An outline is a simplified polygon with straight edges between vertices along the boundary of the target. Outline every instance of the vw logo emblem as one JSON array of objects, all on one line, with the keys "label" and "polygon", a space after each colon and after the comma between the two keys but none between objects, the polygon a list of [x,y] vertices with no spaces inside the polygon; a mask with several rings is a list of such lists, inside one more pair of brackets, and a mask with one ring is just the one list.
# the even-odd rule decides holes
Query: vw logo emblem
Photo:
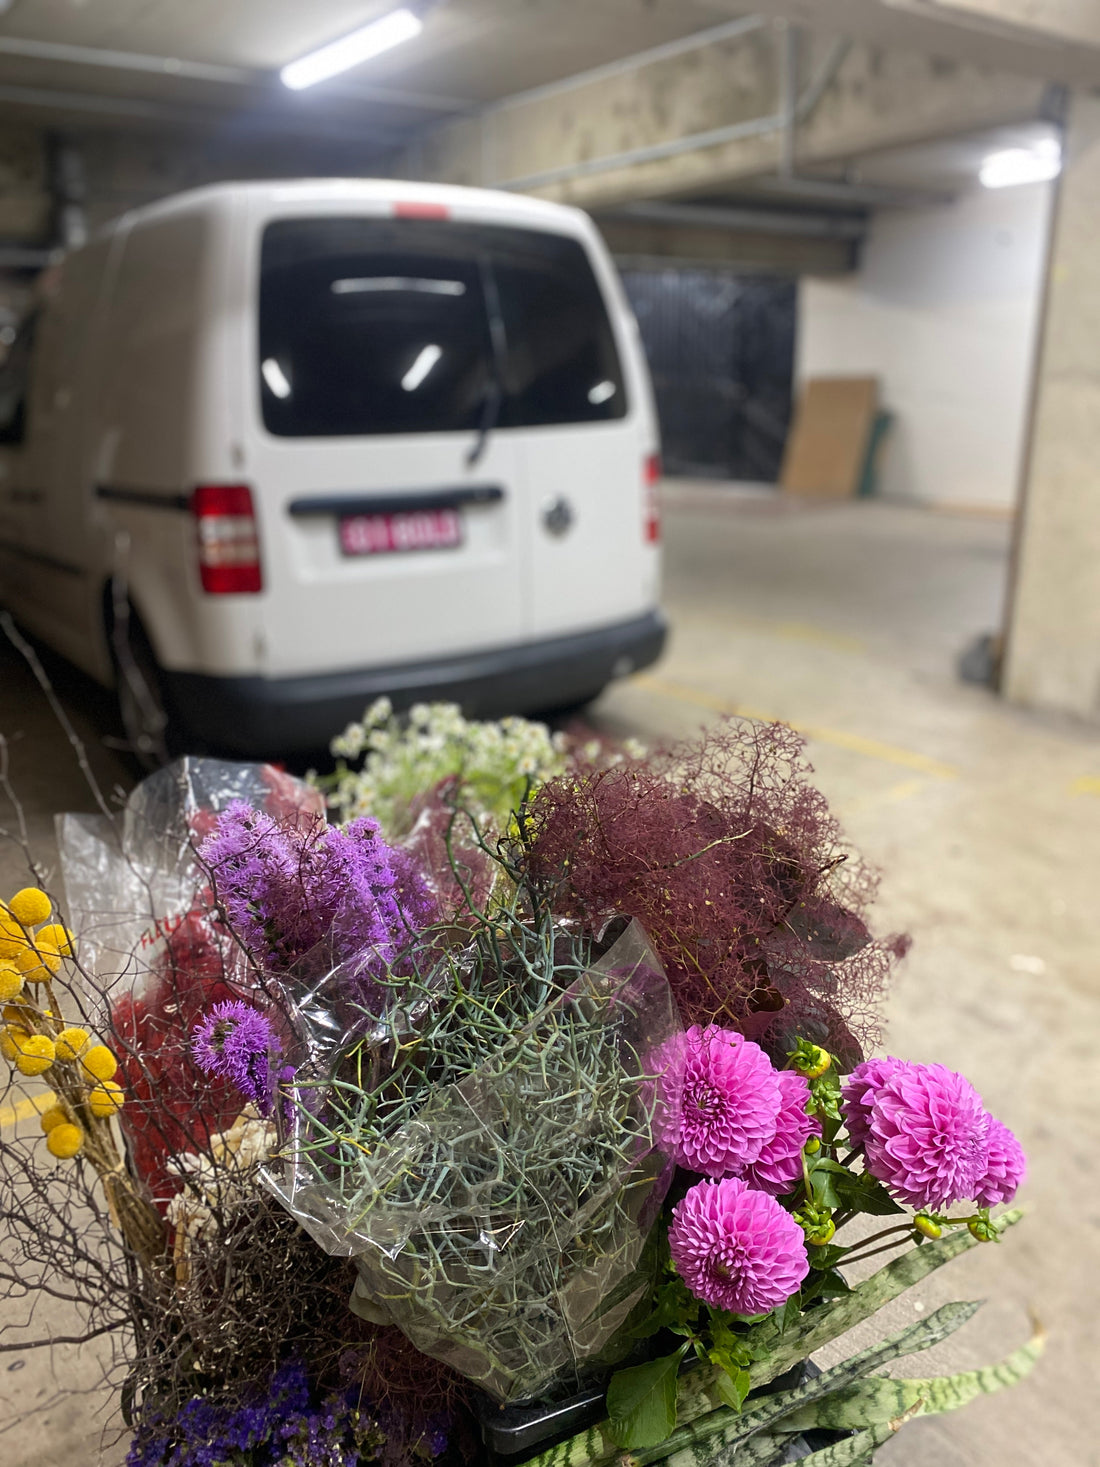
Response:
[{"label": "vw logo emblem", "polygon": [[562,495],[546,502],[543,508],[542,515],[543,524],[548,533],[558,538],[564,536],[572,526],[574,519],[574,512],[569,500]]}]

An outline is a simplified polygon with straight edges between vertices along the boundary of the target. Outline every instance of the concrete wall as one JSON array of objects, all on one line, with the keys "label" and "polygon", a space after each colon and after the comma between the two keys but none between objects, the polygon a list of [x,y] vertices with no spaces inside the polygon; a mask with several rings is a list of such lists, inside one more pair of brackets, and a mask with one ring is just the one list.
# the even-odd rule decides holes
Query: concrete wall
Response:
[{"label": "concrete wall", "polygon": [[1028,477],[1017,540],[1002,688],[1009,699],[1033,707],[1062,710],[1093,720],[1100,720],[1100,243],[1100,96],[1079,92],[1073,98],[1067,125],[1065,169],[1059,187]]},{"label": "concrete wall", "polygon": [[1035,184],[996,190],[975,189],[954,203],[921,210],[879,213],[872,226],[859,271],[837,280],[804,279],[800,291],[796,374],[800,380],[813,375],[878,374],[883,382],[883,402],[897,416],[882,464],[880,491],[889,497],[1006,510],[1015,504],[1021,474],[1052,197],[1051,184]]}]

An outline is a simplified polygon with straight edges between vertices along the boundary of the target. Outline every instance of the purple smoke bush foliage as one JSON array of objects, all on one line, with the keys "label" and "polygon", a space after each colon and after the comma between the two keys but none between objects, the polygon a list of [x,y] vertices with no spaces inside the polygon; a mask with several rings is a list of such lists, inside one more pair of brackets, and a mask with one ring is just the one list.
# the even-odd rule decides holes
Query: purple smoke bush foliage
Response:
[{"label": "purple smoke bush foliage", "polygon": [[216,893],[234,930],[253,956],[273,966],[313,977],[343,963],[358,962],[364,971],[380,971],[411,938],[435,918],[435,902],[412,857],[382,840],[377,822],[364,816],[341,830],[322,821],[277,820],[243,802],[234,801],[219,815],[216,828],[199,849],[214,878]]}]

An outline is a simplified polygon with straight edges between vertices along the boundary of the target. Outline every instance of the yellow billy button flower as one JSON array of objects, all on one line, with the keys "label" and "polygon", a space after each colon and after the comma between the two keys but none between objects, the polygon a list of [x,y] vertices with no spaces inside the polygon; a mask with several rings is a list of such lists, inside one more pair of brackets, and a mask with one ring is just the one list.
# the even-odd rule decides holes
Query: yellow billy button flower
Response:
[{"label": "yellow billy button flower", "polygon": [[49,1132],[46,1139],[47,1149],[58,1159],[68,1159],[77,1155],[84,1145],[84,1133],[80,1127],[67,1121],[53,1127]]},{"label": "yellow billy button flower", "polygon": [[84,1068],[98,1080],[103,1081],[112,1080],[117,1071],[118,1063],[116,1057],[107,1046],[100,1044],[93,1046],[82,1055],[81,1062]]},{"label": "yellow billy button flower", "polygon": [[27,1037],[27,1031],[17,1027],[6,1027],[0,1030],[0,1052],[10,1063],[15,1063],[20,1052],[19,1043]]},{"label": "yellow billy button flower", "polygon": [[15,963],[8,959],[0,959],[0,1002],[7,1002],[16,997],[21,993],[24,986],[24,978]]},{"label": "yellow billy button flower", "polygon": [[43,1132],[48,1134],[58,1125],[71,1123],[69,1113],[61,1106],[55,1105],[43,1112],[40,1118],[40,1125]]},{"label": "yellow billy button flower", "polygon": [[80,1027],[73,1026],[64,1028],[57,1036],[55,1042],[58,1058],[62,1060],[71,1061],[77,1060],[89,1045],[90,1037],[88,1031]]},{"label": "yellow billy button flower", "polygon": [[17,892],[6,904],[9,911],[23,927],[28,928],[36,926],[48,919],[52,910],[51,900],[44,891],[35,887],[28,887]]},{"label": "yellow billy button flower", "polygon": [[31,1076],[39,1075],[51,1067],[57,1057],[54,1042],[45,1035],[33,1034],[16,1040],[18,1055],[15,1061],[16,1067],[22,1075]]},{"label": "yellow billy button flower", "polygon": [[9,915],[4,907],[0,903],[0,959],[12,958],[27,947],[27,938],[21,926]]},{"label": "yellow billy button flower", "polygon": [[101,1082],[90,1090],[88,1100],[89,1108],[95,1117],[104,1118],[114,1114],[122,1108],[124,1101],[124,1096],[121,1086],[114,1081],[109,1079]]},{"label": "yellow billy button flower", "polygon": [[35,944],[26,946],[14,959],[16,965],[28,982],[37,983],[47,981],[61,969],[61,957],[55,946],[44,941],[39,942],[36,938]]},{"label": "yellow billy button flower", "polygon": [[35,943],[39,948],[44,940],[52,950],[56,950],[61,956],[70,957],[75,954],[75,941],[74,934],[61,923],[51,923],[39,929],[35,938]]},{"label": "yellow billy button flower", "polygon": [[929,1216],[925,1214],[917,1214],[913,1220],[914,1229],[923,1237],[933,1240],[940,1238],[943,1232],[942,1226],[936,1222]]}]

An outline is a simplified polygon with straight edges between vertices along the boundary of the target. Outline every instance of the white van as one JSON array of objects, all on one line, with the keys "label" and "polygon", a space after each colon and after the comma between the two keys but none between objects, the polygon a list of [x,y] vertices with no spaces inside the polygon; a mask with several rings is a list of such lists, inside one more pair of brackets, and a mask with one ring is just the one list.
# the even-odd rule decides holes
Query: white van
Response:
[{"label": "white van", "polygon": [[219,184],[132,212],[41,280],[41,305],[0,371],[0,598],[30,631],[102,682],[116,682],[129,737],[148,753],[163,710],[194,739],[246,755],[319,747],[383,692],[398,706],[441,696],[482,717],[576,703],[659,656],[666,632],[658,603],[657,427],[637,328],[594,224],[578,210],[505,193],[388,181]]}]

